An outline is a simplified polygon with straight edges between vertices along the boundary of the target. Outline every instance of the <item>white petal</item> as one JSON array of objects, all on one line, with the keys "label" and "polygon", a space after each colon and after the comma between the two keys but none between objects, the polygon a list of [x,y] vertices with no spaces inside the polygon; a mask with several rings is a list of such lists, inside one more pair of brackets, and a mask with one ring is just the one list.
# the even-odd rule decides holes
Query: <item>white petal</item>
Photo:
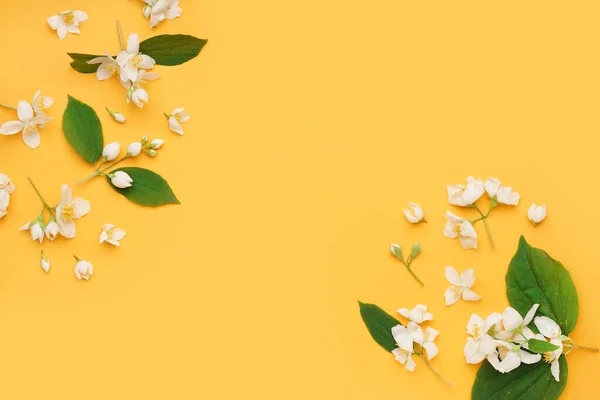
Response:
[{"label": "white petal", "polygon": [[39,147],[41,140],[39,132],[38,132],[36,128],[35,130],[23,131],[22,136],[24,141],[27,146],[33,149]]},{"label": "white petal", "polygon": [[457,237],[458,235],[454,230],[454,226],[451,222],[447,222],[444,227],[443,232],[446,237],[453,239]]},{"label": "white petal", "polygon": [[461,244],[464,249],[476,249],[477,247],[477,240],[478,239],[469,237],[459,236],[459,240]]},{"label": "white petal", "polygon": [[10,135],[15,134],[21,131],[24,127],[24,126],[23,122],[19,121],[10,121],[5,123],[0,126],[0,134],[6,135]]},{"label": "white petal", "polygon": [[392,328],[392,334],[396,342],[401,349],[412,352],[413,350],[413,340],[411,335],[406,328],[400,325],[397,325]]},{"label": "white petal", "polygon": [[467,324],[467,333],[473,336],[475,336],[475,327],[477,326],[479,331],[479,335],[480,335],[486,332],[481,332],[481,327],[485,326],[484,325],[484,321],[481,317],[476,314],[472,314]]},{"label": "white petal", "polygon": [[491,177],[485,183],[485,190],[491,198],[498,193],[499,188],[500,190],[501,183],[497,178]]},{"label": "white petal", "polygon": [[418,223],[419,221],[419,219],[415,216],[413,214],[411,211],[412,210],[403,210],[403,212],[408,221],[412,223]]},{"label": "white petal", "polygon": [[73,11],[73,14],[77,22],[84,22],[88,20],[88,16],[85,12],[81,11]]},{"label": "white petal", "polygon": [[63,40],[67,35],[68,30],[66,25],[63,23],[61,23],[57,30],[57,34],[60,40]]},{"label": "white petal", "polygon": [[560,368],[558,359],[551,363],[551,371],[552,375],[557,382],[561,381],[560,380]]},{"label": "white petal", "polygon": [[171,114],[174,115],[176,115],[181,113],[185,110],[184,109],[182,106],[181,108],[177,108],[173,110]]},{"label": "white petal", "polygon": [[71,202],[72,198],[72,191],[69,185],[63,184],[61,188],[61,203],[64,204]]},{"label": "white petal", "polygon": [[460,279],[461,285],[466,288],[471,288],[475,282],[475,278],[473,269],[467,269],[461,274]]},{"label": "white petal", "polygon": [[461,285],[461,281],[458,272],[454,268],[450,266],[446,266],[445,269],[445,276],[449,283],[457,286]]},{"label": "white petal", "polygon": [[422,345],[422,346],[426,351],[428,360],[430,360],[435,357],[438,353],[439,352],[438,347],[435,343],[431,342],[427,342]]},{"label": "white petal", "polygon": [[99,243],[102,243],[108,239],[108,235],[106,231],[104,229],[101,233],[99,241]]},{"label": "white petal", "polygon": [[451,287],[446,290],[444,297],[445,295],[445,304],[446,306],[450,306],[457,302],[461,297],[452,287]]},{"label": "white petal", "polygon": [[461,229],[460,236],[477,239],[477,234],[473,226],[469,221],[465,220],[464,220],[461,225]]},{"label": "white petal", "polygon": [[172,131],[181,135],[185,134],[184,133],[182,126],[175,118],[171,117],[168,121],[169,121],[169,126]]},{"label": "white petal", "polygon": [[181,114],[180,112],[179,118],[180,122],[184,123],[189,121],[191,118],[190,114],[182,112]]},{"label": "white petal", "polygon": [[117,241],[119,241],[123,239],[126,235],[126,231],[125,231],[121,229],[117,228],[113,230],[112,235],[113,239]]},{"label": "white petal", "polygon": [[496,341],[493,340],[489,335],[485,334],[481,337],[481,339],[479,343],[479,351],[483,352],[486,355],[492,354],[496,351],[497,345]]},{"label": "white petal", "polygon": [[396,311],[400,314],[400,315],[406,318],[409,318],[410,314],[410,310],[409,310],[406,308],[401,308]]},{"label": "white petal", "polygon": [[56,15],[49,17],[47,20],[48,23],[53,30],[57,30],[62,22],[62,18],[58,15]]},{"label": "white petal", "polygon": [[512,188],[508,187],[502,187],[498,192],[497,197],[498,201],[503,204],[510,205],[518,205],[519,201],[520,201],[520,195],[519,193],[512,190]]},{"label": "white petal", "polygon": [[84,216],[89,213],[91,207],[90,202],[86,200],[81,198],[75,198],[74,201],[75,205],[74,212],[74,218],[80,218]]},{"label": "white petal", "polygon": [[538,362],[542,359],[540,354],[532,354],[523,350],[519,350],[519,354],[522,362],[526,364],[533,364]]},{"label": "white petal", "polygon": [[462,294],[462,296],[463,300],[468,301],[479,301],[480,299],[480,295],[479,297],[476,293],[469,289],[465,289]]},{"label": "white petal", "polygon": [[436,339],[439,334],[439,332],[433,328],[429,327],[426,327],[424,334],[425,332],[426,339],[427,341],[432,342]]},{"label": "white petal", "polygon": [[498,369],[501,373],[507,373],[519,367],[521,363],[521,360],[519,356],[514,352],[510,351],[506,356],[500,363]]},{"label": "white petal", "polygon": [[33,108],[30,104],[25,101],[21,100],[18,104],[17,109],[18,116],[20,120],[24,122],[29,120],[33,118],[34,116]]},{"label": "white petal", "polygon": [[107,68],[108,66],[109,68],[110,64],[101,64],[98,68],[96,72],[97,79],[101,81],[114,77],[114,73]]},{"label": "white petal", "polygon": [[467,354],[465,357],[468,364],[478,364],[482,362],[486,357],[486,355],[482,352],[477,350],[475,351]]},{"label": "white petal", "polygon": [[127,52],[131,54],[137,54],[139,51],[139,35],[135,33],[131,33],[129,37],[128,36],[127,48]]},{"label": "white petal", "polygon": [[515,330],[523,325],[523,318],[515,309],[511,307],[507,307],[503,314],[503,322],[504,326],[507,330],[511,331]]},{"label": "white petal", "polygon": [[559,338],[562,333],[560,328],[556,322],[549,318],[544,316],[535,317],[534,322],[535,326],[537,327],[541,334],[548,338],[553,339]]},{"label": "white petal", "polygon": [[416,366],[415,362],[413,360],[411,354],[408,354],[407,361],[405,368],[409,371],[413,372],[415,370]]},{"label": "white petal", "polygon": [[408,354],[407,352],[401,350],[400,348],[396,348],[392,350],[392,354],[394,355],[396,360],[403,365],[405,365],[407,361],[409,352]]},{"label": "white petal", "polygon": [[152,58],[146,55],[142,55],[142,61],[140,62],[138,67],[141,69],[150,69],[154,68],[155,64],[155,60]]},{"label": "white petal", "polygon": [[534,304],[530,309],[526,315],[523,321],[523,325],[527,326],[533,319],[535,314],[537,311],[539,307],[539,304]]},{"label": "white petal", "polygon": [[70,33],[79,34],[81,33],[79,27],[75,25],[71,25],[67,27],[67,31]]}]

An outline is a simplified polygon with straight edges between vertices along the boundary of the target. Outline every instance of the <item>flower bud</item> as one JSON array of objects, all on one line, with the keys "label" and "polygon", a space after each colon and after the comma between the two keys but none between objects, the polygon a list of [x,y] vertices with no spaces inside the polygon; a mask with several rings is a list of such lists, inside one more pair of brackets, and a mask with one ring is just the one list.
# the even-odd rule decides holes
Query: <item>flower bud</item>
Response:
[{"label": "flower bud", "polygon": [[528,217],[531,222],[536,226],[543,220],[545,219],[547,213],[547,209],[546,205],[538,205],[534,202],[529,209],[528,212]]},{"label": "flower bud", "polygon": [[158,149],[164,144],[164,140],[160,139],[153,139],[150,143],[149,147],[152,149]]},{"label": "flower bud", "polygon": [[419,223],[424,221],[424,211],[418,204],[411,202],[409,204],[409,209],[403,210],[403,212],[408,221],[415,224]]},{"label": "flower bud", "polygon": [[154,157],[157,153],[155,150],[151,149],[145,151],[148,156]]},{"label": "flower bud", "polygon": [[413,245],[410,258],[413,259],[422,251],[422,247],[420,243],[417,243]]},{"label": "flower bud", "polygon": [[93,268],[92,264],[87,261],[78,259],[78,261],[74,269],[74,272],[77,278],[77,279],[82,280],[82,279],[89,280],[89,279],[93,274]]},{"label": "flower bud", "polygon": [[141,141],[142,145],[146,145],[146,142],[147,144],[149,138],[147,137],[149,136],[146,135],[142,136]]},{"label": "flower bud", "polygon": [[140,142],[134,142],[129,145],[127,151],[130,156],[134,157],[138,156],[141,152],[142,148],[142,143]]},{"label": "flower bud", "polygon": [[106,109],[113,119],[115,121],[122,124],[126,122],[126,118],[120,113],[113,111],[107,108]]},{"label": "flower bud", "polygon": [[391,245],[390,250],[393,255],[399,259],[403,261],[404,260],[402,252],[400,245],[394,243],[394,244]]},{"label": "flower bud", "polygon": [[118,156],[120,152],[121,145],[117,142],[112,142],[104,147],[102,154],[106,161],[111,161],[115,160]]},{"label": "flower bud", "polygon": [[49,272],[50,266],[50,262],[42,250],[41,255],[41,267],[43,268],[45,272]]},{"label": "flower bud", "polygon": [[23,231],[28,230],[29,230],[33,241],[38,241],[42,243],[44,236],[44,228],[43,230],[41,219],[36,220],[28,223],[24,225],[19,229]]},{"label": "flower bud", "polygon": [[111,178],[111,182],[115,187],[120,188],[127,188],[132,186],[133,180],[128,174],[122,171],[118,171],[113,174],[110,174],[109,177]]},{"label": "flower bud", "polygon": [[54,218],[54,216],[51,216],[49,221],[45,228],[45,233],[46,237],[50,240],[54,240],[57,236],[60,231],[60,227],[59,226],[56,222]]}]

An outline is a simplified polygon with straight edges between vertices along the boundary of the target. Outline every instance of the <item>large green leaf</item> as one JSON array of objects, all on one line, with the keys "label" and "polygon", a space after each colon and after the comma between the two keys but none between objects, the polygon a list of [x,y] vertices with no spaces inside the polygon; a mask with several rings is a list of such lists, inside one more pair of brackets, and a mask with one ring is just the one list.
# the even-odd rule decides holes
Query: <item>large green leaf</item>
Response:
[{"label": "large green leaf", "polygon": [[360,312],[363,320],[373,339],[382,347],[389,352],[398,347],[392,335],[391,330],[393,326],[400,325],[400,322],[376,305],[363,303],[359,301]]},{"label": "large green leaf", "polygon": [[546,316],[557,322],[565,335],[569,335],[575,327],[579,312],[578,297],[575,286],[570,274],[562,264],[552,258],[543,250],[531,247],[521,236],[518,249],[510,264],[506,277],[507,295],[510,305],[524,316],[534,303],[541,304],[537,313]]},{"label": "large green leaf", "polygon": [[199,54],[203,47],[207,42],[207,40],[188,35],[177,34],[175,35],[161,35],[150,38],[140,43],[140,52],[153,58],[158,65],[172,66],[182,64],[194,58]]},{"label": "large green leaf", "polygon": [[64,135],[68,142],[79,155],[88,163],[93,164],[100,158],[102,154],[104,141],[102,131],[102,126],[97,114],[90,106],[76,99],[69,95],[67,107],[63,115],[62,126]]},{"label": "large green leaf", "polygon": [[566,386],[568,375],[568,366],[565,357],[561,356],[559,360],[560,368],[560,382],[556,382],[551,373],[549,364],[542,362],[528,365],[523,363],[516,369],[508,373],[503,374],[495,370],[488,362],[484,362],[477,374],[472,390],[471,400],[557,400]]},{"label": "large green leaf", "polygon": [[150,206],[154,207],[169,204],[181,204],[167,182],[159,175],[152,171],[146,169],[135,167],[125,167],[116,169],[110,172],[110,175],[118,171],[122,171],[126,173],[133,179],[133,183],[131,187],[122,189],[114,186],[111,182],[107,175],[108,183],[119,193],[131,201],[144,206]]},{"label": "large green leaf", "polygon": [[81,73],[87,74],[96,72],[100,64],[88,64],[87,61],[88,61],[101,56],[97,55],[84,54],[76,53],[66,53],[74,60],[69,64],[73,69]]}]

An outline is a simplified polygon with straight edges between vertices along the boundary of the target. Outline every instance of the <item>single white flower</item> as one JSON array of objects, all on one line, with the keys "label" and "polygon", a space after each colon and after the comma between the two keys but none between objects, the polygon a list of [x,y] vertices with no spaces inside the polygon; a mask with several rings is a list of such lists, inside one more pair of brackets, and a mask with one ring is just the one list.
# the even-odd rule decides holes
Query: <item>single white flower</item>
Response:
[{"label": "single white flower", "polygon": [[539,304],[534,304],[524,318],[520,315],[518,311],[511,307],[506,308],[502,315],[502,319],[504,327],[503,331],[497,334],[498,339],[506,341],[523,341],[534,337],[534,334],[528,326],[532,321],[539,306]]},{"label": "single white flower", "polygon": [[104,224],[100,237],[100,243],[106,242],[115,246],[119,247],[120,243],[119,241],[123,239],[126,235],[126,231],[118,228],[112,224]]},{"label": "single white flower", "polygon": [[485,182],[485,190],[488,194],[490,198],[494,198],[495,195],[497,200],[499,204],[513,205],[518,205],[520,198],[520,193],[513,191],[512,187],[502,186],[500,181],[496,178],[492,177]]},{"label": "single white flower", "polygon": [[118,112],[113,111],[107,108],[106,109],[108,113],[109,113],[113,120],[121,124],[126,122],[126,120],[125,116]]},{"label": "single white flower", "polygon": [[45,233],[46,237],[50,240],[54,240],[60,232],[60,228],[55,219],[54,216],[51,216],[49,221],[45,228]]},{"label": "single white flower", "polygon": [[8,206],[10,201],[10,195],[7,190],[1,189],[0,190],[0,219],[1,219],[6,215],[8,214],[7,209]]},{"label": "single white flower", "polygon": [[529,209],[528,212],[528,216],[529,220],[534,224],[532,225],[536,226],[546,218],[547,210],[547,209],[546,205],[538,205],[534,202]]},{"label": "single white flower", "polygon": [[109,175],[111,182],[115,187],[123,189],[123,188],[127,188],[132,186],[133,180],[128,174],[122,171],[117,171],[114,173]]},{"label": "single white flower", "polygon": [[414,224],[425,221],[424,220],[424,212],[422,208],[417,204],[412,202],[409,202],[409,209],[402,210],[405,215],[408,221]]},{"label": "single white flower", "polygon": [[466,185],[459,184],[453,185],[447,185],[448,199],[449,203],[453,205],[466,207],[475,203],[483,194],[485,190],[483,180],[474,178],[470,176],[468,176]]},{"label": "single white flower", "polygon": [[42,250],[41,255],[41,266],[45,272],[49,272],[50,266],[50,262]]},{"label": "single white flower", "polygon": [[135,157],[139,155],[141,153],[142,147],[142,143],[140,142],[132,142],[128,147],[127,152],[131,157]]},{"label": "single white flower", "polygon": [[27,223],[20,228],[21,231],[24,231],[29,230],[33,241],[39,241],[41,244],[44,238],[44,230],[43,225],[40,219],[37,220],[33,221]]},{"label": "single white flower", "polygon": [[76,11],[68,10],[62,12],[47,19],[48,23],[52,29],[57,31],[57,34],[60,40],[64,39],[68,33],[80,34],[79,24],[88,20],[88,16],[85,12],[81,11]]},{"label": "single white flower", "polygon": [[86,62],[89,64],[100,64],[96,72],[97,79],[101,81],[120,75],[120,66],[116,59],[114,58],[107,52],[105,56],[94,58]]},{"label": "single white flower", "polygon": [[74,267],[74,272],[78,280],[83,280],[81,279],[89,280],[89,279],[93,274],[93,268],[92,264],[87,261],[77,259],[76,257],[77,261],[75,268]]},{"label": "single white flower", "polygon": [[466,301],[479,301],[481,297],[471,290],[471,288],[475,282],[475,278],[473,269],[467,269],[459,276],[458,272],[452,266],[447,266],[445,269],[445,276],[452,286],[447,289],[445,293],[445,305],[449,306],[457,302],[461,298]]},{"label": "single white flower", "polygon": [[67,184],[61,186],[61,199],[56,208],[56,220],[60,228],[60,234],[66,238],[72,238],[76,235],[75,219],[79,219],[89,213],[90,209],[90,204],[87,200],[80,198],[73,198],[71,189]]},{"label": "single white flower", "polygon": [[138,79],[135,81],[128,81],[123,83],[123,86],[127,89],[126,96],[127,103],[133,101],[135,105],[141,108],[148,103],[149,99],[148,93],[146,89],[148,81],[159,79],[160,75],[156,73],[152,72],[148,72],[145,70],[140,70],[138,73]]},{"label": "single white flower", "polygon": [[179,5],[179,0],[143,0],[146,4],[143,8],[143,13],[146,19],[150,19],[150,27],[153,28],[166,19],[171,20],[180,17],[182,11]]},{"label": "single white flower", "polygon": [[161,139],[154,139],[150,142],[149,147],[151,149],[157,149],[161,148],[165,141]]},{"label": "single white flower", "polygon": [[497,370],[502,373],[508,373],[519,367],[521,363],[532,364],[539,362],[541,359],[541,354],[533,354],[526,351],[519,345],[499,340],[496,340],[498,350],[501,361],[497,366]]},{"label": "single white flower", "polygon": [[412,310],[405,308],[401,308],[397,310],[399,314],[413,322],[420,324],[426,321],[433,320],[433,315],[427,311],[427,306],[421,304],[417,304]]},{"label": "single white flower", "polygon": [[22,136],[25,143],[28,147],[35,149],[40,145],[40,135],[38,130],[38,126],[42,126],[54,119],[42,115],[34,116],[33,106],[25,101],[19,101],[17,108],[17,111],[19,120],[10,121],[5,123],[0,126],[0,134],[7,135],[11,135],[22,131]]},{"label": "single white flower", "polygon": [[9,194],[13,193],[15,189],[15,185],[12,181],[6,174],[0,173],[0,190],[4,190],[5,191]]},{"label": "single white flower", "polygon": [[184,134],[182,123],[189,121],[191,117],[190,114],[184,112],[184,108],[176,108],[172,113],[168,115],[165,113],[168,119],[169,126],[172,131],[180,135]]},{"label": "single white flower", "polygon": [[111,161],[115,160],[118,156],[120,152],[121,147],[120,143],[116,142],[112,142],[105,146],[103,150],[102,155],[105,161]]},{"label": "single white flower", "polygon": [[466,249],[477,248],[477,235],[472,224],[467,220],[457,216],[448,211],[445,214],[447,221],[444,228],[444,235],[449,238],[458,238],[462,246]]},{"label": "single white flower", "polygon": [[440,333],[431,327],[427,327],[424,332],[424,340],[421,345],[426,351],[428,360],[432,359],[437,355],[439,351],[438,346],[434,342],[434,341]]},{"label": "single white flower", "polygon": [[534,324],[542,335],[549,339],[560,339],[562,335],[561,329],[557,323],[551,319],[545,316],[537,316],[534,320]]},{"label": "single white flower", "polygon": [[490,330],[494,331],[500,328],[502,316],[497,313],[493,313],[484,320],[476,314],[472,314],[468,322],[466,331],[468,335],[467,341],[464,347],[464,355],[467,363],[472,364],[478,364],[487,358],[492,363],[497,360],[497,354],[496,352],[497,344],[489,334]]},{"label": "single white flower", "polygon": [[46,116],[46,110],[53,105],[54,101],[50,96],[40,95],[41,91],[39,89],[34,95],[32,103],[32,106],[36,116]]},{"label": "single white flower", "polygon": [[123,83],[129,81],[136,82],[138,79],[138,73],[140,69],[143,70],[152,69],[155,65],[155,60],[147,55],[139,53],[139,34],[133,33],[128,37],[127,48],[121,51],[117,56],[117,61],[121,68],[120,71],[120,78]]},{"label": "single white flower", "polygon": [[176,19],[182,15],[182,10],[180,6],[179,7],[180,0],[170,0],[169,8],[167,9],[166,14],[166,18],[170,20]]}]

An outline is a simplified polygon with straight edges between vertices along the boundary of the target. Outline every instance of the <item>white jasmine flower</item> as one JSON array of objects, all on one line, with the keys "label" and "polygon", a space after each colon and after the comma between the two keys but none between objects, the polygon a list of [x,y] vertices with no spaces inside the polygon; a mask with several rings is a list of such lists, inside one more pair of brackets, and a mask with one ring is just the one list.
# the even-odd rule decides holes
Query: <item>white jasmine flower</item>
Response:
[{"label": "white jasmine flower", "polygon": [[438,346],[434,342],[434,341],[440,333],[431,327],[427,327],[424,332],[424,340],[421,345],[426,351],[428,360],[432,359],[437,355],[439,351]]},{"label": "white jasmine flower", "polygon": [[102,155],[105,161],[111,161],[115,160],[118,156],[120,152],[121,147],[120,143],[116,142],[112,142],[105,146],[103,150]]},{"label": "white jasmine flower", "polygon": [[497,334],[497,338],[502,340],[517,341],[523,341],[534,337],[534,334],[528,326],[533,319],[540,304],[534,304],[524,318],[520,315],[518,311],[511,307],[506,308],[502,316],[503,325],[505,330]]},{"label": "white jasmine flower", "polygon": [[132,186],[133,180],[128,174],[122,171],[117,171],[109,176],[113,185],[118,188],[127,188]]},{"label": "white jasmine flower", "polygon": [[41,266],[45,272],[49,272],[50,266],[50,262],[42,250],[41,255]]},{"label": "white jasmine flower", "polygon": [[496,350],[497,344],[494,340],[488,333],[491,329],[495,330],[499,328],[502,317],[499,313],[493,313],[484,320],[476,314],[472,314],[468,322],[466,331],[469,336],[464,347],[464,355],[467,363],[472,364],[477,364],[481,362],[485,359],[491,360],[492,365],[497,365],[498,362]]},{"label": "white jasmine flower", "polygon": [[513,191],[512,187],[502,186],[500,181],[496,178],[492,177],[485,182],[485,190],[488,194],[490,198],[494,198],[495,195],[497,200],[499,204],[513,205],[518,205],[520,198],[520,193]]},{"label": "white jasmine flower", "polygon": [[53,118],[50,118],[43,115],[34,116],[34,111],[32,105],[24,101],[19,101],[17,108],[17,111],[19,120],[11,121],[5,123],[0,126],[0,134],[6,135],[10,135],[22,132],[23,139],[26,145],[31,148],[37,148],[40,144],[40,135],[37,128],[53,120]]},{"label": "white jasmine flower", "polygon": [[6,190],[2,189],[0,189],[0,219],[1,219],[6,215],[8,214],[7,209],[8,206],[10,201],[10,195]]},{"label": "white jasmine flower", "polygon": [[55,219],[54,216],[51,216],[49,221],[45,228],[45,233],[46,237],[50,240],[54,240],[60,232],[60,228]]},{"label": "white jasmine flower", "polygon": [[529,209],[528,212],[528,217],[529,219],[533,224],[535,226],[545,219],[547,213],[547,209],[546,205],[538,205],[534,202]]},{"label": "white jasmine flower", "polygon": [[53,105],[54,101],[50,96],[40,95],[41,91],[39,89],[34,95],[32,103],[32,106],[36,116],[46,116],[45,111]]},{"label": "white jasmine flower", "polygon": [[96,72],[97,79],[101,81],[120,75],[120,66],[116,59],[115,59],[107,52],[105,56],[101,57],[96,57],[86,62],[89,64],[100,64]]},{"label": "white jasmine flower", "polygon": [[167,116],[170,129],[174,132],[180,135],[184,134],[182,123],[189,121],[191,117],[190,114],[184,112],[184,108],[176,108],[170,115],[164,114]]},{"label": "white jasmine flower", "polygon": [[90,210],[90,204],[87,200],[80,198],[73,198],[71,188],[67,185],[62,185],[61,192],[61,199],[56,208],[56,219],[59,226],[61,235],[67,238],[72,238],[76,235],[75,219],[78,219],[86,215]]},{"label": "white jasmine flower", "polygon": [[93,268],[92,264],[87,261],[77,259],[76,257],[77,261],[75,268],[74,267],[74,272],[78,280],[83,280],[81,279],[89,280],[89,279],[93,274]]},{"label": "white jasmine flower", "polygon": [[447,221],[444,230],[444,235],[449,238],[458,238],[462,246],[466,249],[477,248],[477,235],[472,224],[467,220],[457,216],[448,211],[445,214]]},{"label": "white jasmine flower", "polygon": [[497,340],[498,350],[501,361],[498,365],[497,370],[502,373],[508,373],[519,367],[521,363],[532,364],[539,362],[541,359],[541,354],[532,354],[522,349],[520,345],[515,345],[511,343]]},{"label": "white jasmine flower", "polygon": [[148,103],[149,99],[148,93],[146,89],[148,81],[159,79],[160,75],[156,73],[152,72],[148,72],[145,70],[140,70],[138,73],[138,79],[135,81],[128,81],[123,83],[123,86],[127,89],[126,98],[129,104],[132,100],[137,107],[143,108],[144,104]]},{"label": "white jasmine flower", "polygon": [[179,5],[179,0],[143,0],[146,4],[143,8],[143,13],[146,19],[150,19],[150,27],[153,28],[166,19],[171,20],[180,17],[182,11]]},{"label": "white jasmine flower", "polygon": [[161,139],[154,139],[150,142],[149,147],[149,148],[158,150],[157,149],[161,148],[165,141]]},{"label": "white jasmine flower", "polygon": [[121,113],[113,111],[107,108],[106,109],[108,113],[109,113],[113,120],[121,124],[126,122],[126,119]]},{"label": "white jasmine flower", "polygon": [[42,225],[42,223],[40,219],[30,222],[27,223],[20,228],[21,231],[24,231],[29,230],[33,241],[39,241],[41,244],[44,238],[44,229]]},{"label": "white jasmine flower", "polygon": [[447,289],[445,293],[445,305],[449,306],[457,302],[461,298],[466,301],[479,301],[480,297],[474,292],[471,289],[475,281],[475,278],[473,269],[467,269],[459,276],[458,272],[451,266],[447,266],[445,269],[445,276],[452,286]]},{"label": "white jasmine flower", "polygon": [[471,176],[467,177],[467,182],[466,186],[461,184],[451,185],[447,185],[448,199],[449,203],[453,205],[466,207],[475,203],[483,194],[485,190],[483,180],[479,179],[475,179]]},{"label": "white jasmine flower", "polygon": [[142,143],[140,142],[133,142],[135,143],[131,143],[128,147],[127,152],[131,157],[135,157],[139,155],[141,153],[142,147]]},{"label": "white jasmine flower", "polygon": [[0,173],[0,190],[4,190],[5,191],[9,194],[13,193],[15,189],[15,185],[12,181],[6,174]]},{"label": "white jasmine flower", "polygon": [[404,317],[417,324],[420,324],[426,321],[433,320],[433,315],[427,311],[427,306],[421,304],[417,304],[411,311],[406,308],[402,308],[398,309],[398,313]]},{"label": "white jasmine flower", "polygon": [[67,10],[60,13],[47,19],[48,23],[52,29],[57,31],[57,34],[60,40],[64,39],[68,33],[80,34],[79,24],[88,20],[88,16],[85,12],[81,11],[77,11]]},{"label": "white jasmine flower", "polygon": [[182,10],[180,6],[179,7],[180,0],[170,0],[169,8],[167,9],[166,14],[166,18],[170,20],[176,19],[182,15]]},{"label": "white jasmine flower", "polygon": [[104,224],[100,237],[100,243],[106,242],[115,246],[120,247],[120,241],[125,237],[126,233],[124,230],[117,228],[112,224]]},{"label": "white jasmine flower", "polygon": [[135,33],[131,33],[128,39],[126,50],[122,50],[117,56],[117,61],[121,68],[120,71],[120,78],[123,83],[129,81],[136,82],[138,79],[138,70],[142,69],[143,70],[152,69],[155,65],[155,60],[147,55],[139,53],[139,35]]},{"label": "white jasmine flower", "polygon": [[424,212],[422,208],[417,204],[412,202],[409,202],[409,209],[402,210],[405,215],[408,221],[414,224],[424,221]]},{"label": "white jasmine flower", "polygon": [[534,324],[542,335],[549,339],[560,339],[562,335],[561,329],[556,322],[549,318],[545,316],[537,316],[534,320]]}]

